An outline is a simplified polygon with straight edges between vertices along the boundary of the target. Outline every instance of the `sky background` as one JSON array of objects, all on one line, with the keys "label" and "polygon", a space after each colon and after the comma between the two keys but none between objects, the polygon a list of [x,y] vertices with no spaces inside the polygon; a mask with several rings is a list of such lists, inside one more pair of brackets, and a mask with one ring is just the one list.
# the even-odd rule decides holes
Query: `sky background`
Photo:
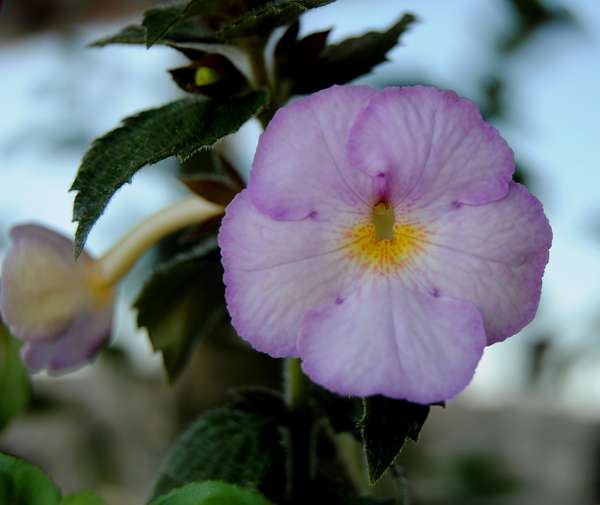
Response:
[{"label": "sky background", "polygon": [[[600,6],[597,0],[575,0],[556,2],[572,12],[577,28],[549,27],[536,34],[519,52],[499,58],[494,45],[512,24],[511,13],[504,3],[476,0],[430,1],[376,1],[343,0],[305,15],[304,33],[335,26],[331,40],[387,26],[404,11],[414,12],[420,19],[385,63],[361,83],[425,80],[476,100],[482,100],[480,83],[494,72],[506,78],[507,115],[495,123],[515,152],[517,160],[527,167],[531,191],[542,200],[554,231],[554,241],[545,278],[539,316],[520,336],[488,349],[465,399],[478,403],[516,401],[524,394],[527,348],[540,337],[552,339],[554,349],[549,360],[558,367],[576,357],[576,366],[565,368],[560,382],[551,382],[539,396],[545,408],[566,409],[573,414],[600,418],[600,130],[597,123],[600,116]],[[86,44],[117,29],[132,19],[113,24],[87,25],[62,34],[48,33],[3,42],[0,48],[0,251],[6,250],[8,228],[21,221],[36,221],[72,234],[71,214],[73,195],[67,192],[90,140],[114,127],[128,114],[164,103],[180,94],[164,69],[177,66],[180,57],[170,49],[114,46],[100,50],[85,48]],[[96,254],[104,252],[135,223],[174,200],[184,192],[172,179],[168,162],[141,170],[133,185],[124,188],[115,196],[90,236],[89,249]],[[138,267],[125,287],[117,324],[118,342],[130,350],[143,371],[157,371],[158,361],[151,353],[143,333],[133,333],[134,323],[127,302],[138,287],[144,268]],[[259,132],[258,124],[250,123],[231,141],[235,148],[235,161],[248,171]]]}]

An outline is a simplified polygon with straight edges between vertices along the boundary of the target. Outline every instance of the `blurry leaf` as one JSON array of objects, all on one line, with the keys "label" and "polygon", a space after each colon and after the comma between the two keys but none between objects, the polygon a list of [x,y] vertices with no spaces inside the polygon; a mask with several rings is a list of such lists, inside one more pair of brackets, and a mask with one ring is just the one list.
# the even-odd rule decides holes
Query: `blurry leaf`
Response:
[{"label": "blurry leaf", "polygon": [[143,25],[146,29],[146,45],[149,47],[161,40],[168,34],[171,36],[171,31],[178,28],[181,23],[186,21],[186,18],[202,14],[210,14],[219,8],[223,2],[220,0],[190,0],[186,4],[150,9],[144,13]]},{"label": "blurry leaf", "polygon": [[188,359],[194,343],[215,329],[218,323],[226,317],[224,302],[224,289],[222,281],[222,270],[217,251],[216,239],[212,238],[158,266],[134,302],[134,307],[138,311],[137,325],[147,329],[154,351],[162,353],[163,362],[170,382],[175,381]]},{"label": "blurry leaf", "polygon": [[149,505],[273,505],[264,496],[254,490],[244,488],[236,485],[213,481],[206,481],[189,484],[173,491],[152,501]]},{"label": "blurry leaf", "polygon": [[146,30],[143,26],[137,25],[128,25],[115,35],[104,37],[95,41],[90,44],[90,47],[103,47],[110,44],[141,44],[145,43]]},{"label": "blurry leaf", "polygon": [[181,6],[170,6],[166,7],[151,9],[145,12],[142,25],[146,30],[146,46],[149,48],[166,34],[172,26],[182,19],[184,8]]},{"label": "blurry leaf", "polygon": [[180,88],[187,92],[203,94],[207,96],[227,96],[240,93],[248,90],[248,83],[246,78],[235,66],[228,58],[220,54],[205,54],[188,66],[170,70],[171,75]]},{"label": "blurry leaf", "polygon": [[30,396],[30,386],[27,372],[21,362],[19,354],[20,343],[9,334],[7,329],[0,320],[0,430],[2,429],[27,406]]},{"label": "blurry leaf", "polygon": [[[274,51],[274,70],[279,80],[284,80],[302,73],[304,71],[310,71],[310,69],[318,60],[326,45],[330,30],[313,33],[299,40],[297,38],[299,31],[299,22],[294,22],[286,31],[277,44]],[[287,97],[283,96],[281,101],[283,102]]]},{"label": "blurry leaf", "polygon": [[261,415],[275,417],[282,417],[286,415],[287,409],[283,395],[279,392],[262,387],[240,387],[232,391],[231,395],[232,399],[229,405],[232,409],[257,413]]},{"label": "blurry leaf", "polygon": [[517,28],[507,37],[500,44],[502,50],[506,52],[512,52],[527,42],[533,33],[543,26],[551,23],[574,24],[574,19],[570,12],[561,7],[546,7],[547,2],[541,0],[506,0],[518,17]]},{"label": "blurry leaf", "polygon": [[228,205],[235,196],[242,188],[236,188],[233,182],[227,177],[217,174],[201,174],[186,178],[182,178],[182,180],[189,190],[198,195],[214,203],[224,206]]},{"label": "blurry leaf", "polygon": [[466,453],[454,458],[447,464],[449,472],[447,488],[452,490],[457,502],[463,502],[467,499],[471,500],[497,498],[503,496],[509,496],[522,487],[524,483],[515,475],[510,465],[495,455],[488,453]]},{"label": "blurry leaf", "polygon": [[503,116],[505,107],[504,101],[505,83],[501,78],[494,76],[485,80],[482,85],[485,96],[485,103],[481,108],[482,116],[487,120]]},{"label": "blurry leaf", "polygon": [[352,433],[356,433],[356,427],[361,418],[363,405],[359,398],[351,397],[344,397],[331,392],[315,384],[311,384],[312,388],[311,401],[314,407],[328,419],[333,429],[336,433],[347,432]]},{"label": "blurry leaf", "polygon": [[[155,44],[171,45],[177,48],[186,43],[222,43],[222,41],[215,36],[214,32],[204,25],[188,20],[184,20],[176,25],[169,31],[168,35],[155,42]],[[146,44],[146,27],[139,25],[129,25],[114,35],[102,38],[90,44],[90,47],[102,47],[112,44],[134,44],[139,45]]]},{"label": "blurry leaf", "polygon": [[334,482],[319,476],[311,482],[310,496],[314,496],[314,501],[331,505],[398,505],[395,500],[381,500],[371,497],[356,496],[356,493],[344,486],[340,486],[338,482]]},{"label": "blurry leaf", "polygon": [[114,193],[142,167],[175,155],[185,160],[199,150],[212,146],[217,140],[236,131],[264,105],[267,96],[262,90],[245,95],[221,100],[213,99],[198,100],[193,98],[185,98],[156,109],[150,109],[125,119],[122,126],[95,140],[83,159],[76,178],[70,190],[77,191],[74,205],[73,220],[78,222],[75,251],[77,255],[81,252],[91,228],[102,213]]},{"label": "blurry leaf", "polygon": [[61,498],[60,491],[44,473],[38,468],[26,462],[4,454],[0,454],[0,504],[5,505],[58,505]]},{"label": "blurry leaf", "polygon": [[276,419],[230,408],[222,408],[208,412],[199,418],[176,442],[163,466],[163,470],[154,490],[154,497],[191,482],[205,480],[219,480],[251,487],[258,487],[268,473],[270,465],[280,458],[281,449]]},{"label": "blurry leaf", "polygon": [[99,497],[90,491],[84,491],[69,496],[63,499],[60,505],[106,505],[104,501]]},{"label": "blurry leaf", "polygon": [[416,19],[412,14],[404,14],[396,23],[387,30],[383,32],[372,31],[358,37],[347,39],[337,44],[327,46],[322,52],[317,60],[311,64],[294,67],[294,73],[290,77],[294,79],[293,93],[306,94],[337,84],[344,84],[370,72],[377,65],[386,61],[386,54],[397,45],[400,37]]},{"label": "blurry leaf", "polygon": [[311,9],[323,6],[334,2],[336,0],[271,0],[265,2],[241,16],[231,21],[223,23],[217,33],[224,39],[230,39],[268,33],[277,27],[292,22],[305,12]]},{"label": "blurry leaf", "polygon": [[379,396],[375,396],[364,399],[364,413],[359,425],[362,436],[368,467],[369,479],[372,484],[376,483],[383,474],[393,463],[403,446],[407,437],[416,442],[422,427],[429,413],[430,406],[417,404],[402,400],[394,400]]}]

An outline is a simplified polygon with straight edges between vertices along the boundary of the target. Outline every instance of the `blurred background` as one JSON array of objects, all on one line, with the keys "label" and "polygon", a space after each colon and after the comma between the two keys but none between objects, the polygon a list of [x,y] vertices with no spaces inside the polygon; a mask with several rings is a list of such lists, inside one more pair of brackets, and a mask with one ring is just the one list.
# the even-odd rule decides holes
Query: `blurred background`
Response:
[{"label": "blurred background", "polygon": [[[449,88],[476,101],[487,118],[497,126],[515,152],[519,176],[544,204],[555,234],[538,317],[520,335],[488,349],[468,390],[444,409],[434,409],[420,441],[401,457],[415,504],[600,504],[600,127],[600,3],[596,0],[372,0],[340,0],[303,17],[302,33],[333,27],[331,40],[387,27],[403,12],[414,12],[419,21],[391,54],[390,61],[359,82],[377,86],[423,83]],[[179,65],[182,57],[167,47],[116,46],[90,50],[86,45],[135,21],[152,2],[140,0],[4,0],[0,5],[0,257],[6,249],[9,228],[20,221],[37,221],[72,235],[71,215],[73,195],[67,192],[82,156],[93,138],[115,127],[124,116],[168,101],[180,93],[165,70]],[[148,494],[168,445],[185,424],[206,407],[222,402],[229,387],[250,382],[277,386],[277,371],[274,362],[229,342],[202,342],[182,377],[173,387],[165,384],[158,356],[153,355],[144,332],[136,330],[131,303],[152,264],[151,254],[136,267],[121,288],[113,346],[94,365],[64,378],[33,377],[33,398],[26,412],[0,434],[0,449],[39,463],[66,492],[92,487],[114,505],[141,504]],[[173,160],[141,170],[134,183],[118,192],[90,236],[89,250],[101,254],[131,226],[186,192],[173,176]],[[234,163],[247,174],[260,129],[253,121],[225,143]]]}]

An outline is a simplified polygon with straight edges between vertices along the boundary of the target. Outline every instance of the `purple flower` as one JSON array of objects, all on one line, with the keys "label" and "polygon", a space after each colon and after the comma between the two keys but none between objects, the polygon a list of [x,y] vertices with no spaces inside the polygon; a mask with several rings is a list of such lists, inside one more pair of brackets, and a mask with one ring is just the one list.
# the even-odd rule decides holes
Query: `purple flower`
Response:
[{"label": "purple flower", "polygon": [[96,267],[96,262],[85,251],[76,263],[73,257],[73,241],[47,228],[32,224],[15,226],[10,233],[13,244],[3,263],[0,281],[0,314],[13,334],[24,342],[22,349],[23,360],[32,371],[47,369],[50,373],[77,368],[92,359],[109,337],[112,323],[113,301],[113,289],[101,282]]},{"label": "purple flower", "polygon": [[304,371],[316,382],[340,394],[363,396],[378,394],[421,403],[444,401],[459,393],[470,382],[485,346],[509,338],[532,320],[539,302],[542,278],[553,235],[540,203],[524,186],[512,182],[514,163],[512,151],[494,128],[483,121],[475,105],[451,92],[420,86],[375,90],[363,87],[344,86],[327,89],[280,109],[260,139],[247,189],[228,206],[219,237],[225,271],[226,296],[234,327],[254,348],[276,357],[301,357]]}]

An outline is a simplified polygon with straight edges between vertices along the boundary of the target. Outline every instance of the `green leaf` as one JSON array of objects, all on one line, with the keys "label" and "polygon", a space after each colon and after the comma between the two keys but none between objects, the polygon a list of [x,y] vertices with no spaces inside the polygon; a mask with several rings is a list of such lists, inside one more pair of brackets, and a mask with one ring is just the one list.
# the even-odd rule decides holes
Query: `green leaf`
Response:
[{"label": "green leaf", "polygon": [[2,429],[27,406],[30,396],[30,385],[27,372],[21,362],[19,354],[20,343],[10,335],[7,329],[0,320],[0,430]]},{"label": "green leaf", "polygon": [[226,316],[222,278],[222,270],[217,251],[216,239],[212,238],[188,251],[180,254],[160,265],[146,283],[133,305],[138,312],[137,325],[147,329],[154,351],[162,353],[163,362],[170,382],[174,382],[187,362],[192,346],[203,337],[209,334]]},{"label": "green leaf", "polygon": [[61,497],[60,491],[44,473],[38,468],[26,462],[10,456],[0,453],[0,504],[13,505],[58,505],[60,501]]},{"label": "green leaf", "polygon": [[199,418],[176,442],[165,462],[163,470],[154,490],[154,497],[191,482],[205,480],[220,480],[251,487],[258,487],[266,476],[272,463],[280,458],[281,450],[276,418],[230,408],[222,408],[208,412]]},{"label": "green leaf", "polygon": [[200,150],[211,146],[219,139],[236,131],[263,106],[266,100],[265,92],[257,91],[246,95],[223,99],[204,99],[186,98],[155,109],[148,110],[125,119],[122,126],[95,140],[83,160],[71,189],[78,192],[75,198],[73,218],[78,224],[75,240],[75,253],[80,255],[90,230],[105,208],[113,194],[124,184],[142,167],[175,155],[184,160]]},{"label": "green leaf", "polygon": [[149,47],[168,36],[172,36],[171,32],[179,27],[181,23],[185,23],[187,18],[203,14],[211,14],[221,7],[222,0],[190,0],[185,4],[151,9],[145,12],[142,25],[146,28],[146,46]]},{"label": "green leaf", "polygon": [[[183,20],[170,29],[167,35],[156,41],[155,44],[161,44],[171,46],[178,48],[186,44],[197,43],[223,43],[216,36],[213,31],[200,23],[193,22],[192,20]],[[90,47],[102,47],[113,44],[124,44],[141,45],[146,44],[146,27],[139,25],[129,25],[116,34],[102,38],[90,44]]]},{"label": "green leaf", "polygon": [[94,493],[90,491],[83,491],[64,498],[60,505],[106,505],[104,501]]},{"label": "green leaf", "polygon": [[228,40],[234,38],[246,37],[258,34],[268,33],[278,26],[285,25],[292,22],[305,12],[311,9],[323,6],[334,2],[336,0],[272,0],[264,2],[258,7],[231,21],[223,23],[217,33],[223,38]]},{"label": "green leaf", "polygon": [[376,483],[386,470],[390,467],[401,450],[407,438],[417,441],[421,429],[428,416],[430,408],[428,405],[421,405],[402,400],[392,400],[378,395],[364,400],[364,406],[363,417],[359,424],[368,466],[369,479],[372,484]]},{"label": "green leaf", "polygon": [[295,82],[293,92],[299,94],[307,94],[337,84],[344,84],[370,72],[377,65],[386,61],[386,54],[396,46],[400,37],[416,19],[412,14],[404,14],[398,21],[387,30],[383,32],[372,31],[358,37],[347,39],[337,44],[327,46],[322,52],[317,60],[301,66],[291,67],[295,70],[291,76]]},{"label": "green leaf", "polygon": [[214,481],[199,482],[192,483],[171,492],[152,501],[149,505],[273,505],[264,496],[254,490],[248,489],[232,484]]},{"label": "green leaf", "polygon": [[348,432],[356,435],[356,427],[362,415],[362,403],[359,398],[341,396],[331,392],[315,384],[311,384],[311,402],[318,412],[329,420],[330,425],[336,433]]},{"label": "green leaf", "polygon": [[181,19],[184,11],[184,7],[178,6],[170,6],[168,7],[152,9],[145,12],[142,25],[146,28],[146,47],[150,47],[164,36],[169,30],[173,26]]}]

